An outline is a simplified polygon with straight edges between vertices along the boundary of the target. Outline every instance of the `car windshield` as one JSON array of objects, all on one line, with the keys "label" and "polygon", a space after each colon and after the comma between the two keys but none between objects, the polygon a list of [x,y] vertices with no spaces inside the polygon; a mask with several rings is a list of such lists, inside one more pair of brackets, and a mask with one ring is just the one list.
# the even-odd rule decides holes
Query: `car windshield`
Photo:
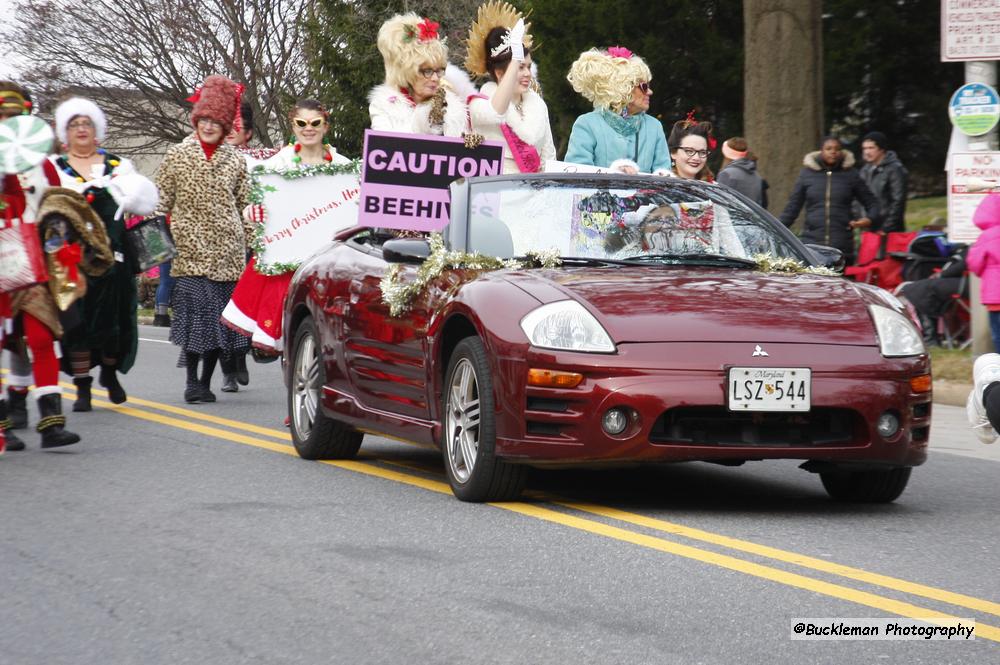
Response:
[{"label": "car windshield", "polygon": [[646,180],[635,183],[618,180],[585,180],[529,179],[471,183],[469,193],[468,251],[508,258],[554,249],[562,256],[645,264],[707,262],[749,264],[748,258],[761,254],[805,260],[800,249],[780,233],[773,222],[725,188],[716,186],[695,186],[676,179]]}]

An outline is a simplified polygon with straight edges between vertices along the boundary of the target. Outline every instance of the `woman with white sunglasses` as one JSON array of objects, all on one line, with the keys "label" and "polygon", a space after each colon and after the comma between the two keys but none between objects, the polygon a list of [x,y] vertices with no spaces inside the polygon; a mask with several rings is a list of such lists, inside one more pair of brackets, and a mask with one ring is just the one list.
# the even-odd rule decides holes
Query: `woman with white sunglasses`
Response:
[{"label": "woman with white sunglasses", "polygon": [[[223,324],[250,339],[255,358],[260,362],[276,359],[282,350],[281,330],[283,301],[294,270],[275,275],[263,275],[256,270],[256,258],[251,258],[222,314]],[[304,99],[298,101],[289,113],[294,139],[289,144],[262,164],[266,170],[288,170],[331,163],[340,165],[349,164],[351,160],[341,155],[324,140],[329,127],[328,112],[317,100]],[[258,205],[250,205],[243,214],[254,223],[263,223],[265,210]],[[235,376],[226,373],[222,390],[226,392],[237,392],[238,388]]]}]

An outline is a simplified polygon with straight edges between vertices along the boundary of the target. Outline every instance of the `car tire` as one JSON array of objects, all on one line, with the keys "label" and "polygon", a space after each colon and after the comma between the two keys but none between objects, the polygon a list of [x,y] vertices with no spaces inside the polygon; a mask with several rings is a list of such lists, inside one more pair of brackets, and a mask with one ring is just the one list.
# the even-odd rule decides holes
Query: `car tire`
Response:
[{"label": "car tire", "polygon": [[296,331],[290,355],[291,360],[289,385],[287,390],[288,400],[289,425],[294,446],[300,457],[309,460],[353,458],[357,454],[364,435],[323,414],[321,406],[321,395],[325,380],[325,372],[319,350],[319,340],[314,320],[310,317],[302,321]]},{"label": "car tire", "polygon": [[442,452],[448,481],[455,496],[462,501],[476,502],[517,500],[524,488],[528,471],[526,467],[509,463],[495,456],[496,421],[492,378],[486,350],[480,337],[465,337],[458,343],[450,359],[445,376],[442,399]]},{"label": "car tire", "polygon": [[908,483],[912,469],[908,467],[899,467],[885,470],[857,471],[841,471],[821,473],[821,480],[825,489],[832,498],[839,501],[866,503],[890,503],[901,495]]}]

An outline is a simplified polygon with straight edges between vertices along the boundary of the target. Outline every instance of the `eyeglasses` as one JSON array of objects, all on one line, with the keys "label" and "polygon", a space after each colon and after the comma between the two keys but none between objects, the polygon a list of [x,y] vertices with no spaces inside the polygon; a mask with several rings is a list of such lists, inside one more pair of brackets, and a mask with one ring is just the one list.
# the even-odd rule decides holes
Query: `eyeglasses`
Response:
[{"label": "eyeglasses", "polygon": [[689,158],[697,156],[703,159],[707,159],[708,155],[710,154],[710,150],[699,150],[687,147],[679,147],[679,151],[680,150]]},{"label": "eyeglasses", "polygon": [[636,85],[643,94],[649,94],[650,90],[650,86],[649,82],[641,82],[636,84]]},{"label": "eyeglasses", "polygon": [[224,126],[218,121],[210,118],[204,117],[198,118],[197,124],[200,126],[215,126],[221,129]]},{"label": "eyeglasses", "polygon": [[445,68],[422,68],[418,70],[421,76],[426,79],[430,79],[436,74],[439,78],[443,78],[445,72]]},{"label": "eyeglasses", "polygon": [[309,120],[302,119],[302,118],[297,117],[292,120],[296,126],[300,128],[304,128],[308,126],[315,128],[319,128],[324,123],[324,118],[320,117]]},{"label": "eyeglasses", "polygon": [[74,129],[83,128],[90,129],[94,127],[93,123],[89,120],[77,120],[68,124],[67,127],[70,129]]}]

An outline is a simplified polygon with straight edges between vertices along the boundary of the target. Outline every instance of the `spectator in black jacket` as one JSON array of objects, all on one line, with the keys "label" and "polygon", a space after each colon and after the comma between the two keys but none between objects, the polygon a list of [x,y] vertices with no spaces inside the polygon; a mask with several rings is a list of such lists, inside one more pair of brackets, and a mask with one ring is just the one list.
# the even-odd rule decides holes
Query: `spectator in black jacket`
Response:
[{"label": "spectator in black jacket", "polygon": [[[848,264],[853,263],[855,254],[854,229],[876,227],[882,219],[878,201],[861,179],[857,171],[853,168],[855,161],[853,154],[844,148],[838,138],[830,137],[823,140],[821,150],[809,153],[803,158],[804,167],[800,172],[787,205],[779,218],[789,228],[795,222],[802,208],[806,208],[805,221],[801,235],[803,242],[832,246],[842,251]],[[867,217],[853,218],[851,203],[857,199],[869,213]]]},{"label": "spectator in black jacket", "polygon": [[[888,233],[906,230],[904,221],[907,191],[908,172],[894,151],[888,149],[887,137],[881,132],[874,131],[867,134],[862,141],[862,155],[865,165],[859,170],[862,179],[879,201],[882,218],[881,226],[872,229]],[[854,213],[859,216],[864,214],[863,210],[856,208]]]}]

